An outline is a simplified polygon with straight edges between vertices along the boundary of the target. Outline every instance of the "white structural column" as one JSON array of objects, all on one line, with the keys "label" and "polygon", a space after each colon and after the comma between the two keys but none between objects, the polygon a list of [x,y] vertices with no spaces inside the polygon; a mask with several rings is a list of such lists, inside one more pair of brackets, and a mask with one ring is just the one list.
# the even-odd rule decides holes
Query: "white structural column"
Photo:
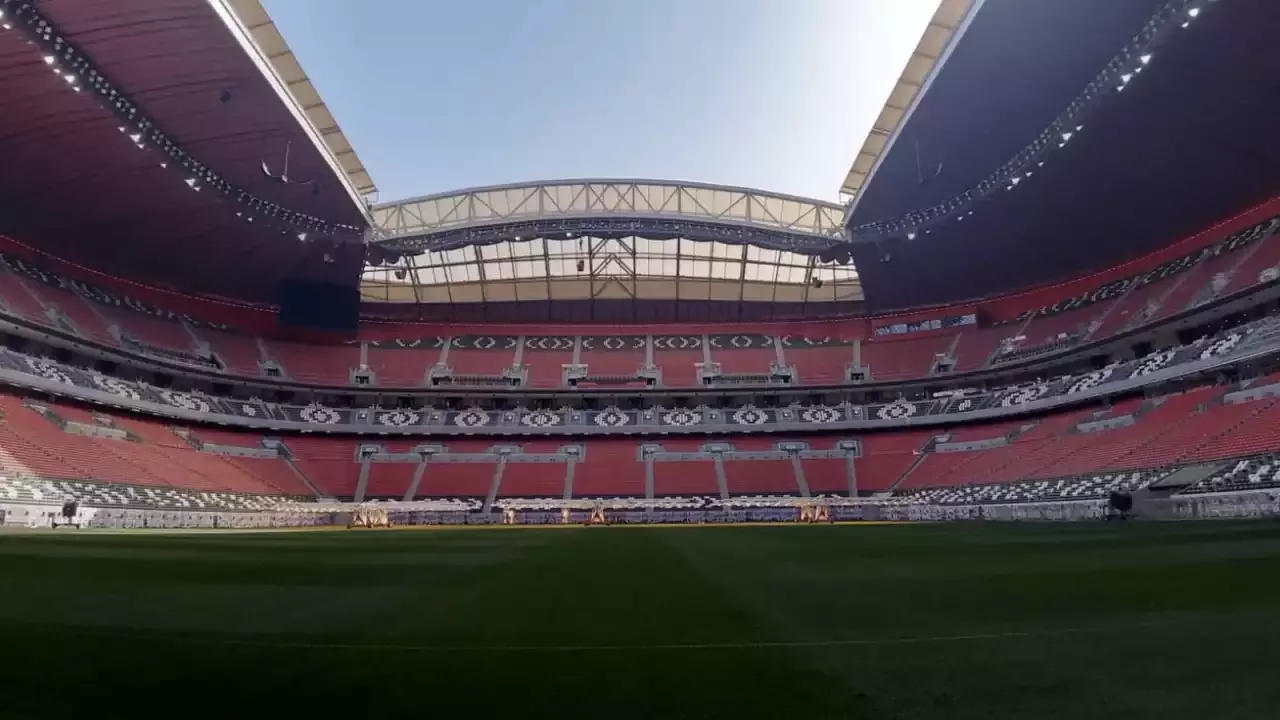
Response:
[{"label": "white structural column", "polygon": [[791,463],[797,486],[802,497],[807,498],[812,496],[807,482],[807,478],[798,452],[789,453]]},{"label": "white structural column", "polygon": [[573,488],[577,464],[577,460],[575,456],[571,456],[567,459],[562,499],[567,500],[571,499],[573,495]]},{"label": "white structural column", "polygon": [[365,497],[370,469],[371,461],[367,456],[360,461],[360,471],[357,485],[355,493],[354,500],[357,503],[363,502]]},{"label": "white structural column", "polygon": [[730,497],[727,485],[727,480],[723,458],[723,452],[717,451],[713,453],[714,462],[719,494],[722,501],[728,502]]},{"label": "white structural column", "polygon": [[846,463],[849,488],[849,497],[854,498],[858,497],[858,492],[856,470],[855,457],[852,453],[846,454]]},{"label": "white structural column", "polygon": [[430,456],[424,453],[422,458],[415,469],[410,485],[402,499],[406,502],[412,501],[416,498],[420,485],[426,471]]},{"label": "white structural column", "polygon": [[507,459],[506,454],[500,454],[496,465],[489,490],[482,508],[482,511],[486,513],[490,511],[499,491],[502,478],[505,468]]}]

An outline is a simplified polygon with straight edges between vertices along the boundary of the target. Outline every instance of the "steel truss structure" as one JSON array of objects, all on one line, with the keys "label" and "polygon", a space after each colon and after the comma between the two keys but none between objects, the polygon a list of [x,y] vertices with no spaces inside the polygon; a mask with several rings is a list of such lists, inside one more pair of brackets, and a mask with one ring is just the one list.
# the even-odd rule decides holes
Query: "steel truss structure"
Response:
[{"label": "steel truss structure", "polygon": [[373,211],[377,242],[402,250],[440,250],[507,239],[546,237],[564,237],[564,233],[594,233],[736,241],[813,254],[843,239],[843,206],[839,204],[736,187],[652,180],[564,180],[477,188],[374,206]]},{"label": "steel truss structure", "polygon": [[573,238],[508,241],[412,254],[389,266],[367,266],[362,289],[366,300],[386,302],[446,303],[606,299],[671,299],[780,302],[827,302],[860,300],[863,294],[853,265],[820,264],[816,257],[744,244],[677,238],[659,240],[635,236],[612,238],[579,235]]},{"label": "steel truss structure", "polygon": [[494,186],[375,206],[376,242],[396,254],[388,265],[371,265],[365,270],[364,297],[374,301],[436,303],[613,298],[640,298],[806,302],[861,299],[854,267],[819,263],[815,254],[843,242],[843,205],[732,187],[673,182],[629,180],[589,180]]}]

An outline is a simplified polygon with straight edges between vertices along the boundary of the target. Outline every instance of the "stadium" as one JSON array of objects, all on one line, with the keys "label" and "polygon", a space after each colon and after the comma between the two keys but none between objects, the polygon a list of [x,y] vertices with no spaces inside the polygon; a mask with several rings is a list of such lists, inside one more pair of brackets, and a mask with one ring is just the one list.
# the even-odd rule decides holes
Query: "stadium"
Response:
[{"label": "stadium", "polygon": [[6,670],[0,716],[235,712],[604,714],[617,717],[1275,717],[1280,698],[1270,667],[1280,642],[1280,137],[1280,56],[1274,48],[1280,5],[1271,0],[942,0],[832,202],[757,189],[669,179],[598,178],[521,181],[383,202],[369,172],[259,0],[0,0],[0,188],[0,630],[25,661]]}]

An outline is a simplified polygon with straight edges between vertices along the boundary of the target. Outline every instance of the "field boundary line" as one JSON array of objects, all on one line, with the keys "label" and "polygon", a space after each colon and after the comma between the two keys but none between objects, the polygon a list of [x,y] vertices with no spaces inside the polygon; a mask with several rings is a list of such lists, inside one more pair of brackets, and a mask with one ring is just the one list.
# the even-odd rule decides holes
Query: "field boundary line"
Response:
[{"label": "field boundary line", "polygon": [[[930,636],[779,641],[579,645],[438,645],[383,643],[363,643],[204,637],[171,634],[115,632],[81,628],[64,628],[82,636],[154,641],[195,645],[252,647],[268,649],[325,650],[451,654],[627,653],[771,649],[795,649],[837,647],[923,645],[1050,637],[1102,633],[1122,633],[1131,631],[1204,624],[1245,616],[1259,616],[1257,612],[1242,612],[1208,618],[1200,616],[1099,625]],[[1267,615],[1266,620],[1277,620],[1280,616]]]}]

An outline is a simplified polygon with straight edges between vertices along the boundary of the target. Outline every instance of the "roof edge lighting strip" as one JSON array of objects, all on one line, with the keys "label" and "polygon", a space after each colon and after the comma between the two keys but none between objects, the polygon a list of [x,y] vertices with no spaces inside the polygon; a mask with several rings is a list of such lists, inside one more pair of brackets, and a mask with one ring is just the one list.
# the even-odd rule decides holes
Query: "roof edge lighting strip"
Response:
[{"label": "roof edge lighting strip", "polygon": [[165,156],[158,164],[176,175],[195,193],[209,188],[220,199],[230,200],[240,207],[235,214],[250,224],[259,219],[261,225],[281,227],[282,235],[294,230],[304,243],[309,236],[354,236],[363,239],[365,229],[356,226],[330,222],[308,214],[297,212],[260,198],[232,184],[177,145],[85,55],[61,36],[53,25],[30,3],[23,0],[0,0],[0,8],[13,19],[5,18],[5,29],[20,29],[43,53],[44,62],[73,92],[97,95],[100,104],[120,120],[119,130],[140,150],[156,149]]},{"label": "roof edge lighting strip", "polygon": [[1010,191],[1028,179],[1056,153],[1063,150],[1084,128],[1086,118],[1112,93],[1121,93],[1151,62],[1156,47],[1180,29],[1185,29],[1217,0],[1171,0],[1162,6],[1071,102],[1064,111],[1030,143],[974,187],[933,206],[912,211],[894,219],[868,222],[849,227],[850,239],[855,242],[902,236],[913,240],[920,231],[929,232],[931,228],[953,218],[959,221],[972,214],[979,201],[1001,190]]}]

